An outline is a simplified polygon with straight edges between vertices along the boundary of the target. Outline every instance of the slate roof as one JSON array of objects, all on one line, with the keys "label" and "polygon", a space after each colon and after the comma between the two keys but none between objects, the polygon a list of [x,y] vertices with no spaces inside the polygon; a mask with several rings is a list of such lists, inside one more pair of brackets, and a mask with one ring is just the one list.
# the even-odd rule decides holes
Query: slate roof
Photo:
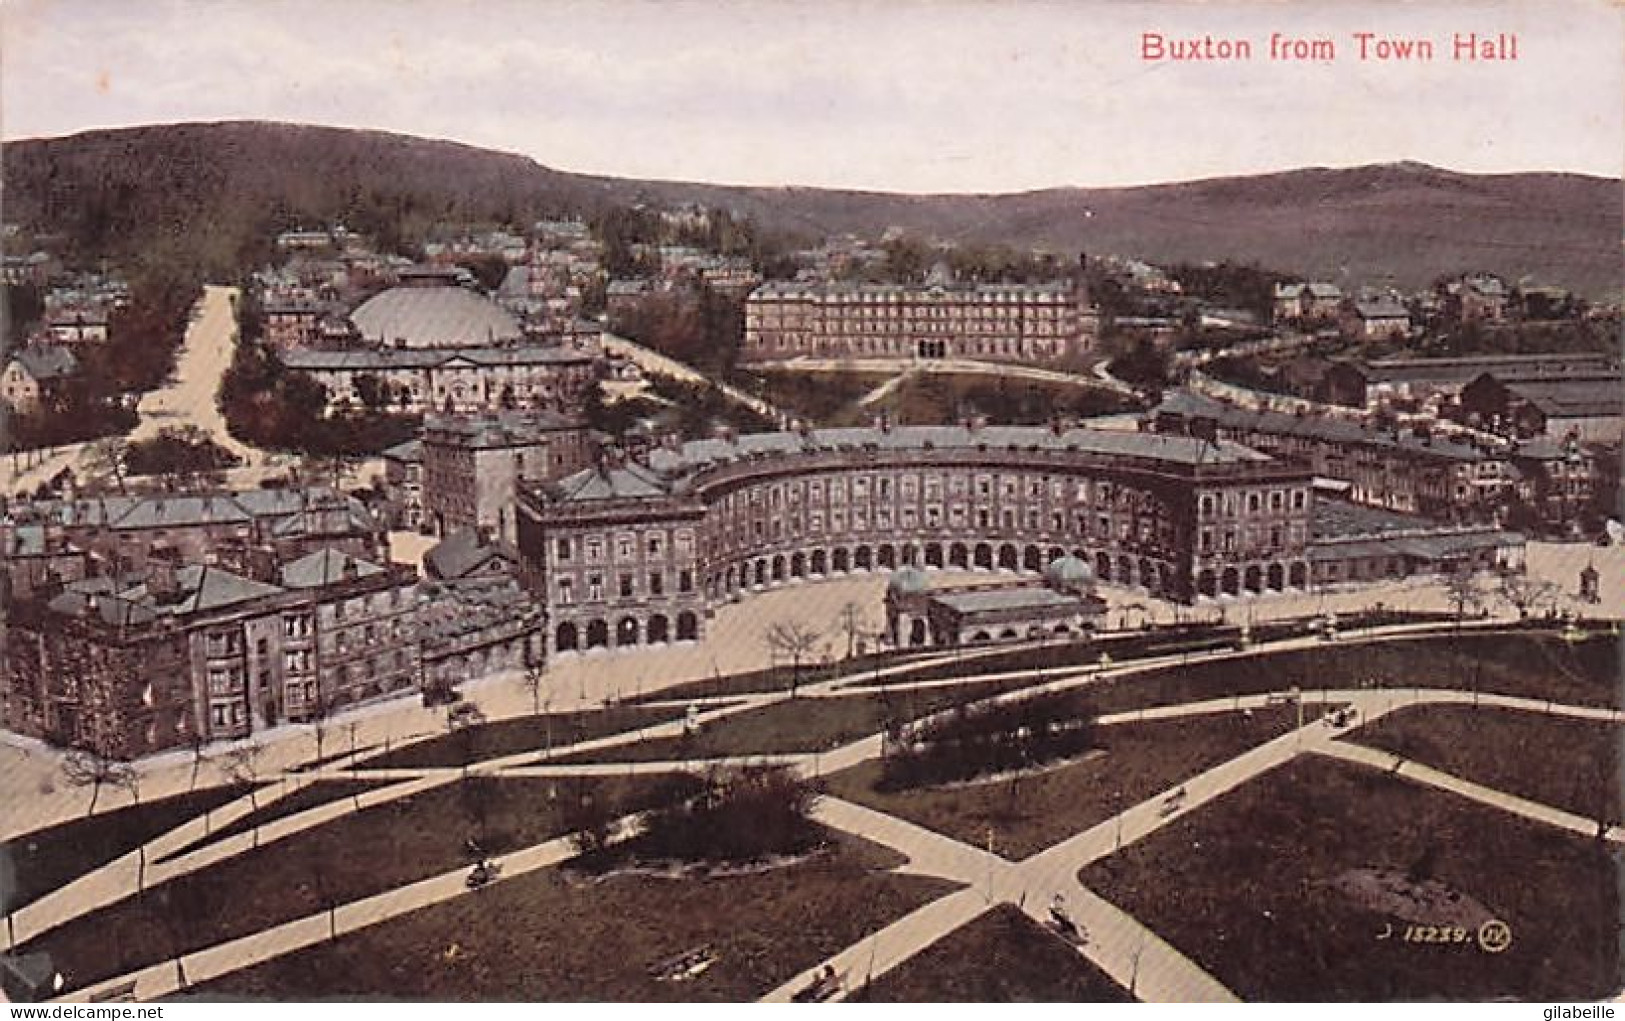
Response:
[{"label": "slate roof", "polygon": [[1355,302],[1355,311],[1359,318],[1367,320],[1396,319],[1405,319],[1408,323],[1410,314],[1406,307],[1394,299],[1386,298],[1363,300]]},{"label": "slate roof", "polygon": [[1461,532],[1399,537],[1384,537],[1311,545],[1307,557],[1314,561],[1337,561],[1355,557],[1401,556],[1429,563],[1490,547],[1497,548],[1525,545],[1524,537],[1515,533],[1485,530],[1474,530]]},{"label": "slate roof", "polygon": [[1321,496],[1317,496],[1312,505],[1311,533],[1312,539],[1325,539],[1380,535],[1388,533],[1437,528],[1436,524],[1428,519]]},{"label": "slate roof", "polygon": [[365,516],[365,508],[354,498],[337,494],[328,487],[313,487],[307,490],[289,489],[258,489],[202,495],[111,496],[54,502],[40,505],[45,515],[64,525],[99,526],[123,529],[242,523],[257,519],[273,519],[298,515],[303,508],[342,507],[347,514]]},{"label": "slate roof", "polygon": [[1625,415],[1625,391],[1618,377],[1597,379],[1585,379],[1512,381],[1505,383],[1508,390],[1537,408],[1549,418],[1605,417]]},{"label": "slate roof", "polygon": [[1422,359],[1382,359],[1367,363],[1363,369],[1372,383],[1397,382],[1413,382],[1444,384],[1464,384],[1487,372],[1506,383],[1516,379],[1559,377],[1618,372],[1618,360],[1613,354],[1547,354],[1493,355]]},{"label": "slate roof", "polygon": [[[529,445],[541,441],[550,433],[582,428],[582,423],[560,414],[545,410],[503,412],[474,416],[426,416],[424,434],[438,445],[444,439],[453,439],[457,446],[479,449]],[[446,437],[431,434],[451,434]]]},{"label": "slate roof", "polygon": [[15,527],[13,531],[13,545],[9,551],[0,551],[5,555],[16,557],[75,555],[83,555],[83,550],[71,543],[63,543],[61,548],[53,550],[47,547],[44,526],[36,524],[23,524]]},{"label": "slate roof", "polygon": [[754,455],[866,449],[896,451],[923,450],[1006,450],[1070,452],[1137,457],[1182,464],[1261,463],[1271,460],[1268,456],[1227,440],[1214,445],[1188,436],[1080,428],[1057,431],[1041,426],[965,426],[957,425],[842,428],[743,434],[734,439],[710,439],[685,442],[679,451],[659,449],[650,452],[650,465],[662,471],[693,470]]},{"label": "slate roof", "polygon": [[148,578],[143,577],[126,584],[104,577],[72,583],[48,604],[53,611],[80,618],[94,615],[107,625],[130,626],[151,622],[162,616],[182,617],[199,612],[225,608],[282,592],[280,588],[242,577],[219,567],[193,564],[175,571],[178,597],[161,601],[153,593]]},{"label": "slate roof", "polygon": [[1513,453],[1516,458],[1538,461],[1566,460],[1572,457],[1583,457],[1577,450],[1571,450],[1570,445],[1560,438],[1542,435],[1518,442]]},{"label": "slate roof", "polygon": [[68,348],[54,345],[34,345],[18,351],[13,358],[36,381],[49,381],[70,375],[78,369],[77,359]]},{"label": "slate roof", "polygon": [[215,566],[196,565],[178,569],[176,575],[182,591],[191,593],[190,597],[175,604],[172,612],[183,614],[224,607],[275,594],[281,591],[278,587],[245,578]]},{"label": "slate roof", "polygon": [[1301,416],[1245,409],[1186,391],[1176,391],[1165,395],[1155,413],[1212,418],[1227,428],[1248,429],[1270,434],[1392,451],[1429,459],[1474,462],[1483,460],[1487,455],[1473,445],[1455,442],[1447,435],[1436,436],[1431,442],[1411,433],[1396,434],[1377,431],[1360,422],[1316,416]]},{"label": "slate roof", "polygon": [[305,589],[322,587],[344,580],[346,568],[353,564],[357,578],[382,573],[384,569],[380,566],[352,556],[339,550],[329,548],[316,551],[284,566],[279,575],[283,586],[292,589]]},{"label": "slate roof", "polygon": [[656,473],[638,464],[630,463],[624,466],[588,468],[560,480],[551,488],[556,500],[567,503],[623,499],[645,499],[665,496],[667,487]]},{"label": "slate roof", "polygon": [[1009,295],[1013,297],[1032,296],[1059,296],[1072,293],[1072,285],[1064,281],[1055,281],[1025,284],[927,285],[870,284],[823,282],[768,281],[753,290],[751,297],[775,298],[872,297],[917,298],[937,294],[947,297],[975,296],[981,298]]},{"label": "slate roof", "polygon": [[421,463],[423,459],[423,445],[421,439],[415,438],[385,449],[381,454],[382,458],[408,463]]},{"label": "slate roof", "polygon": [[517,551],[506,542],[483,543],[477,532],[469,529],[459,529],[427,551],[424,557],[424,568],[431,578],[443,581],[454,581],[466,577],[493,558],[499,558],[511,565],[518,565],[519,559]]},{"label": "slate roof", "polygon": [[1058,592],[1048,587],[1039,585],[942,591],[932,596],[932,601],[946,606],[960,613],[972,613],[1016,609],[1044,609],[1062,606],[1072,606],[1095,611],[1099,601]]}]

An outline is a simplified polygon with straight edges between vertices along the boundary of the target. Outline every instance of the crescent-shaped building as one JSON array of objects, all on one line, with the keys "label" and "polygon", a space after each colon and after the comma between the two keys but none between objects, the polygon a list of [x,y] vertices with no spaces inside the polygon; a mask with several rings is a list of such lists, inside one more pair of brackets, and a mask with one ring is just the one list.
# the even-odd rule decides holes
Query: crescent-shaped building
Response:
[{"label": "crescent-shaped building", "polygon": [[1051,562],[1070,556],[1090,567],[1099,580],[1188,604],[1200,595],[1304,589],[1310,584],[1311,478],[1309,471],[1225,440],[1099,429],[961,425],[803,430],[728,437],[657,447],[639,459],[607,460],[554,483],[520,488],[517,532],[526,584],[547,604],[552,652],[697,639],[715,606],[749,592],[807,579],[905,567],[1040,573]]}]

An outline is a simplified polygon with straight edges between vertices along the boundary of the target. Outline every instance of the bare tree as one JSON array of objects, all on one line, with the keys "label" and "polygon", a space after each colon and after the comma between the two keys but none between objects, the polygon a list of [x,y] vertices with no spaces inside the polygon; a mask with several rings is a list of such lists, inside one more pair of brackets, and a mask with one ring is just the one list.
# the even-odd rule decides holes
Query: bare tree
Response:
[{"label": "bare tree", "polygon": [[309,719],[315,746],[315,757],[313,764],[321,762],[324,757],[324,750],[326,739],[331,729],[331,710],[327,699],[322,697],[318,689],[318,696]]},{"label": "bare tree", "polygon": [[[132,801],[136,806],[140,806],[140,790],[141,778],[139,772],[131,767],[114,781],[119,787],[127,791],[132,796]],[[138,892],[145,890],[145,875],[147,864],[145,853],[145,842],[137,844],[138,862]]]},{"label": "bare tree", "polygon": [[1454,568],[1442,578],[1447,596],[1455,611],[1458,624],[1464,617],[1469,607],[1475,610],[1482,605],[1482,597],[1471,569],[1464,564]]},{"label": "bare tree", "polygon": [[85,458],[91,477],[103,479],[111,477],[120,495],[126,493],[128,443],[123,437],[113,436],[92,443],[85,452]]},{"label": "bare tree", "polygon": [[854,601],[848,601],[841,608],[839,618],[839,626],[846,639],[846,659],[850,660],[855,654],[857,640],[863,634],[863,615],[862,608]]},{"label": "bare tree", "polygon": [[199,728],[191,727],[187,736],[187,745],[192,755],[192,766],[189,783],[189,793],[195,791],[201,768],[207,757],[208,738]]},{"label": "bare tree", "polygon": [[[353,720],[345,724],[345,729],[348,737],[350,762],[352,769],[356,763],[357,751],[357,736],[359,725],[358,721]],[[359,797],[360,787],[352,787],[352,802],[355,809],[358,813],[362,809]]]},{"label": "bare tree", "polygon": [[822,637],[821,633],[796,621],[772,623],[764,632],[763,641],[774,660],[788,659],[792,667],[790,692],[792,697],[796,696],[800,679],[800,672],[803,662],[811,657]]},{"label": "bare tree", "polygon": [[541,715],[541,696],[544,684],[545,674],[545,667],[539,663],[532,663],[527,665],[521,678],[521,684],[530,695],[533,705],[533,715]]},{"label": "bare tree", "polygon": [[126,786],[134,771],[128,762],[108,757],[95,750],[84,748],[69,749],[64,757],[61,767],[65,780],[74,787],[89,787],[92,792],[87,816],[94,813],[100,791],[105,786]]},{"label": "bare tree", "polygon": [[257,801],[257,791],[261,775],[260,759],[264,750],[260,745],[251,743],[232,748],[226,752],[222,767],[228,778],[235,783],[248,785],[253,821],[253,847],[259,847],[259,821]]},{"label": "bare tree", "polygon": [[1548,581],[1530,576],[1524,570],[1508,568],[1500,573],[1498,578],[1500,593],[1506,601],[1518,610],[1520,618],[1525,618],[1541,604],[1553,601],[1558,593],[1557,587]]}]

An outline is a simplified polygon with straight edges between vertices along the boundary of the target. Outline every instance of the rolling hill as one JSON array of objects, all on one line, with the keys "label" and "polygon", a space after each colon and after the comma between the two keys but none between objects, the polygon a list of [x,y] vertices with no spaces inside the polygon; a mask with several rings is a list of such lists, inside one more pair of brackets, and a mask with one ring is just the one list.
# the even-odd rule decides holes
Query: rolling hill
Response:
[{"label": "rolling hill", "polygon": [[361,230],[409,232],[436,221],[528,221],[545,215],[588,214],[613,204],[696,202],[750,216],[768,228],[806,238],[848,232],[872,236],[894,226],[944,239],[1048,246],[1063,252],[1117,253],[1157,262],[1229,260],[1350,283],[1390,281],[1405,288],[1422,286],[1438,275],[1472,269],[1567,286],[1597,299],[1620,296],[1622,209],[1619,180],[1558,173],[1463,174],[1412,163],[1317,169],[1129,188],[1063,188],[1002,195],[910,195],[821,189],[744,187],[594,177],[555,170],[522,156],[387,133],[260,122],[146,126],[8,143],[2,152],[5,219],[33,229],[63,231],[87,252],[141,260],[178,261],[210,274],[232,273],[262,257],[269,234],[284,224],[342,219]]}]

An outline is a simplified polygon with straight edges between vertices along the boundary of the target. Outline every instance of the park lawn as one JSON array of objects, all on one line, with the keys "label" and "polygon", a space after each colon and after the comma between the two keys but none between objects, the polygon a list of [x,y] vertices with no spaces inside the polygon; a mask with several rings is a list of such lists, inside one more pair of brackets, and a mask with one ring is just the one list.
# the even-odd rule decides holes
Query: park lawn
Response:
[{"label": "park lawn", "polygon": [[231,785],[202,789],[65,822],[11,838],[0,849],[14,868],[13,887],[6,906],[15,909],[30,903],[200,815],[249,794],[250,785]]},{"label": "park lawn", "polygon": [[[792,865],[734,875],[675,879],[628,872],[589,882],[552,868],[516,877],[475,894],[439,904],[217,979],[195,990],[200,997],[289,1000],[347,997],[456,1001],[751,1001],[914,909],[959,888],[942,880],[890,874],[903,858],[852,836],[832,836],[829,849]],[[680,983],[656,981],[649,970],[660,962],[707,943],[718,953],[716,963],[695,979]]]},{"label": "park lawn", "polygon": [[1135,1002],[1129,993],[1060,938],[1039,926],[1013,905],[1001,904],[951,933],[873,981],[849,998],[869,1002],[958,1002],[981,1003],[1042,1002]]},{"label": "park lawn", "polygon": [[280,819],[333,801],[351,797],[398,781],[367,779],[349,780],[312,780],[289,795],[264,803],[262,807],[218,829],[159,860],[163,861],[182,856],[202,847]]},{"label": "park lawn", "polygon": [[1595,819],[1621,820],[1620,760],[1625,731],[1619,724],[1489,706],[1439,705],[1405,707],[1382,717],[1349,736],[1352,742],[1386,750],[1480,784]]},{"label": "park lawn", "polygon": [[341,751],[324,754],[320,757],[303,762],[291,767],[290,772],[305,772],[322,768],[347,759],[354,759],[359,760],[383,748],[382,743],[374,743],[359,746],[353,751],[346,747]]},{"label": "park lawn", "polygon": [[356,769],[458,767],[467,762],[476,762],[530,751],[543,752],[550,744],[555,747],[575,742],[589,740],[681,719],[682,713],[679,709],[612,706],[578,712],[523,716],[490,722],[395,748],[357,764]]},{"label": "park lawn", "polygon": [[974,407],[992,422],[1010,425],[1044,425],[1058,417],[1083,418],[1135,410],[1140,404],[1104,387],[1084,380],[1075,383],[1026,379],[976,373],[920,373],[907,378],[885,398],[871,406],[872,411],[886,411],[897,424],[938,424],[961,420],[965,406]]},{"label": "park lawn", "polygon": [[895,373],[860,372],[853,370],[831,372],[752,368],[741,373],[745,377],[737,382],[745,390],[757,393],[771,404],[807,419],[816,426],[851,425],[862,419],[862,409],[857,406],[859,399],[894,376]]},{"label": "park lawn", "polygon": [[453,869],[469,860],[463,843],[473,836],[490,855],[500,855],[568,832],[560,809],[569,797],[587,790],[629,810],[648,805],[659,777],[561,780],[473,777],[362,810],[179,877],[47,931],[22,946],[21,951],[47,950],[73,989],[165,960],[178,945],[187,952],[248,934]]},{"label": "park lawn", "polygon": [[[1612,705],[1618,659],[1612,636],[1594,636],[1572,645],[1551,633],[1529,629],[1365,641],[1348,634],[1353,625],[1397,623],[1394,613],[1345,618],[1343,641],[1304,650],[1258,651],[1252,655],[1151,668],[1131,676],[1104,681],[1090,687],[1105,712],[1239,694],[1253,694],[1289,688],[1355,687],[1368,684],[1392,687],[1457,687],[1470,690],[1476,679],[1486,690],[1593,705]],[[1141,659],[1182,654],[1194,655],[1237,649],[1240,626],[1170,629],[1076,641],[1035,644],[1004,650],[970,647],[952,661],[926,664],[878,678],[855,677],[842,687],[899,686],[930,680],[1029,670],[1098,666],[1103,651],[1117,668]],[[1307,622],[1260,623],[1251,630],[1254,642],[1310,635]],[[1257,657],[1275,657],[1270,671],[1256,671]]]},{"label": "park lawn", "polygon": [[740,711],[705,725],[699,734],[689,737],[658,738],[599,750],[581,752],[552,760],[559,763],[677,761],[719,757],[805,753],[827,751],[880,732],[889,718],[910,719],[952,706],[979,700],[1030,683],[1023,679],[970,683],[917,691],[841,697],[815,697],[783,699],[761,707]]},{"label": "park lawn", "polygon": [[1116,666],[1134,660],[1184,652],[1196,653],[1234,648],[1240,635],[1239,626],[1185,631],[1160,630],[1155,632],[1081,640],[1035,642],[1011,648],[983,645],[964,646],[956,650],[936,650],[943,655],[959,654],[946,662],[930,663],[879,677],[854,676],[844,687],[865,687],[906,685],[924,681],[1018,671],[1099,666],[1102,653],[1108,654]]},{"label": "park lawn", "polygon": [[[882,769],[878,761],[865,762],[826,779],[828,793],[902,818],[975,846],[985,846],[991,830],[997,854],[1018,861],[1086,830],[1142,801],[1292,729],[1297,720],[1295,707],[1283,706],[1243,713],[1208,714],[1181,719],[1118,723],[1096,727],[1103,750],[1073,762],[1020,778],[1015,784],[1005,780],[888,792],[873,789]],[[1306,708],[1306,720],[1319,711],[1319,705]]]},{"label": "park lawn", "polygon": [[[1127,911],[1200,964],[1245,1000],[1372,1001],[1446,999],[1590,1000],[1612,995],[1619,987],[1617,870],[1608,849],[1598,843],[1376,771],[1315,756],[1291,762],[1111,856],[1081,869],[1080,882]],[[1398,935],[1408,923],[1359,904],[1332,886],[1349,869],[1415,870],[1476,901],[1512,928],[1512,945],[1500,953],[1485,953],[1471,937],[1464,945],[1406,943]],[[1395,926],[1389,939],[1378,939],[1388,925]]]},{"label": "park lawn", "polygon": [[1330,643],[1308,649],[1250,655],[1160,668],[1095,684],[1079,693],[1105,713],[1221,697],[1302,688],[1307,699],[1323,689],[1368,687],[1477,689],[1481,691],[1590,706],[1613,707],[1618,696],[1618,640],[1604,635],[1571,645],[1552,634],[1500,632]]},{"label": "park lawn", "polygon": [[767,694],[788,691],[794,685],[801,687],[848,675],[855,684],[862,677],[872,677],[874,669],[907,663],[911,660],[926,658],[927,654],[916,650],[912,652],[889,651],[876,655],[855,656],[832,664],[804,664],[798,670],[787,665],[687,682],[621,700],[623,705],[679,702],[684,700],[751,694]]}]

